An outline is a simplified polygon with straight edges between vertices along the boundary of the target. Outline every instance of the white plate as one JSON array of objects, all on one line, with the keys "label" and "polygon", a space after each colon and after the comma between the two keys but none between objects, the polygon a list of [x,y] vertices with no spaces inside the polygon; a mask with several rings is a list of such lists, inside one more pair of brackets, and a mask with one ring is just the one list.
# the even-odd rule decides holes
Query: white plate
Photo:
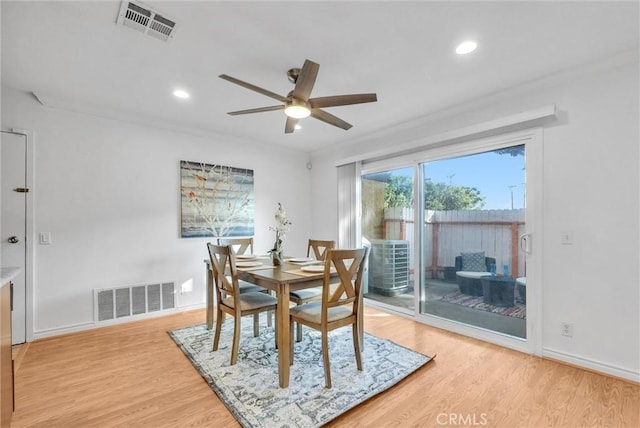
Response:
[{"label": "white plate", "polygon": [[307,272],[324,272],[324,266],[320,265],[313,265],[309,266],[305,266],[301,267],[301,270]]},{"label": "white plate", "polygon": [[288,260],[287,261],[295,263],[303,263],[308,262],[313,260],[313,259],[306,257],[302,257],[298,258],[292,258]]},{"label": "white plate", "polygon": [[256,258],[256,256],[252,254],[248,255],[236,255],[236,259],[247,260],[252,260]]},{"label": "white plate", "polygon": [[239,267],[250,267],[261,266],[262,264],[261,262],[257,261],[238,261],[240,262],[236,262],[236,266]]}]

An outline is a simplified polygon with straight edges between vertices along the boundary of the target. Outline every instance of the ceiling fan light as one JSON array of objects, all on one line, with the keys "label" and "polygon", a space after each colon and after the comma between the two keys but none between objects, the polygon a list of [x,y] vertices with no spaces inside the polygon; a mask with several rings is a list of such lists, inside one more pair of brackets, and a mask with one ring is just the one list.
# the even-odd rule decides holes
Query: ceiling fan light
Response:
[{"label": "ceiling fan light", "polygon": [[471,40],[466,40],[458,45],[456,49],[456,53],[460,55],[463,55],[468,54],[472,52],[477,48],[477,44],[475,41]]},{"label": "ceiling fan light", "polygon": [[289,104],[285,109],[285,114],[290,117],[297,119],[307,118],[311,113],[309,108],[303,105],[297,104]]}]

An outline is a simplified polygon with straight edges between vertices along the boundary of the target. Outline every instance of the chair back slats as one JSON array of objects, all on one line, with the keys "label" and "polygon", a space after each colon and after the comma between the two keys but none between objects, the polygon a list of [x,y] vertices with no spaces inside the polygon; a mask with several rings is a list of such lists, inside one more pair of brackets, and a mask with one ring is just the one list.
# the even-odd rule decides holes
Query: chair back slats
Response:
[{"label": "chair back slats", "polygon": [[[339,250],[328,250],[325,262],[325,270],[322,306],[323,304],[322,317],[324,323],[328,318],[328,309],[334,307],[351,305],[351,311],[353,315],[357,314],[360,298],[362,278],[364,267],[369,248],[363,248],[361,249]],[[331,287],[330,282],[332,280],[330,272],[331,267],[334,267],[338,276],[339,282]]]},{"label": "chair back slats", "polygon": [[253,237],[247,238],[218,238],[218,245],[222,246],[226,246],[231,245],[236,255],[253,254]]},{"label": "chair back slats", "polygon": [[329,308],[341,306],[351,304],[356,301],[356,297],[351,297],[353,298],[338,299],[340,300],[332,301],[328,301],[327,304],[327,308]]},{"label": "chair back slats", "polygon": [[[325,376],[325,388],[332,388],[329,357],[329,331],[351,325],[357,370],[362,370],[362,362],[361,353],[363,337],[362,314],[362,281],[364,269],[369,252],[369,247],[358,249],[327,249],[324,264],[322,295],[319,320],[317,315],[318,303],[298,305],[290,310],[291,343],[293,343],[293,324],[296,322],[321,331],[322,351]],[[291,362],[293,362],[294,355],[293,346],[290,351]]]},{"label": "chair back slats", "polygon": [[308,242],[307,257],[310,257],[312,253],[316,260],[324,261],[327,255],[327,251],[334,248],[335,244],[334,240],[323,240],[309,239]]},{"label": "chair back slats", "polygon": [[259,336],[259,312],[274,311],[277,306],[277,299],[265,293],[257,291],[246,291],[241,293],[234,251],[231,245],[215,245],[209,242],[207,246],[211,262],[216,300],[216,328],[213,341],[213,351],[218,350],[225,313],[233,317],[233,336],[231,346],[231,357],[230,364],[233,365],[237,362],[240,343],[241,318],[253,314],[253,325],[254,337]]},{"label": "chair back slats", "polygon": [[213,269],[214,283],[218,297],[225,297],[219,295],[230,295],[237,299],[239,295],[238,276],[235,264],[235,255],[230,245],[221,246],[208,243],[207,246],[209,251],[211,262]]}]

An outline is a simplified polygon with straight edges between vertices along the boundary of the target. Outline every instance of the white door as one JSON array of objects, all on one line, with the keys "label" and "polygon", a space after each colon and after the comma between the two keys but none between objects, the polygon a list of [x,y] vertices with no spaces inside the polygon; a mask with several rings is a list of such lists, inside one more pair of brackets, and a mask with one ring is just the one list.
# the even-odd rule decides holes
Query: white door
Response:
[{"label": "white door", "polygon": [[13,295],[12,332],[13,344],[24,343],[26,339],[26,235],[26,208],[27,204],[26,173],[26,136],[2,131],[1,136],[1,185],[2,205],[0,237],[1,245],[1,267],[19,267],[22,271],[13,281]]},{"label": "white door", "polygon": [[[423,159],[416,156],[423,175],[418,182],[423,188],[417,193],[423,195],[424,207],[415,216],[421,224],[422,235],[415,242],[422,242],[424,252],[415,254],[423,264],[417,269],[423,276],[418,288],[420,302],[418,319],[430,324],[515,349],[540,355],[541,309],[540,279],[542,270],[540,252],[532,250],[541,248],[542,146],[542,133],[540,129],[531,129],[426,150]],[[458,275],[464,266],[463,252],[478,262],[466,275]],[[496,278],[492,280],[490,272],[496,264]]]}]

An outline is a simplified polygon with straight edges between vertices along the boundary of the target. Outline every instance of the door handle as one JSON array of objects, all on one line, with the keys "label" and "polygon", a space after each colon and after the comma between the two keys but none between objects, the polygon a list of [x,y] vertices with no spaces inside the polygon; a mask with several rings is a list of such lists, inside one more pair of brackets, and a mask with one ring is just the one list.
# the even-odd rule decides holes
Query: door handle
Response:
[{"label": "door handle", "polygon": [[530,244],[531,235],[527,233],[523,234],[519,237],[519,239],[520,249],[526,253],[531,255],[531,242]]},{"label": "door handle", "polygon": [[8,238],[8,242],[14,244],[19,242],[19,238],[16,236],[12,236]]}]

